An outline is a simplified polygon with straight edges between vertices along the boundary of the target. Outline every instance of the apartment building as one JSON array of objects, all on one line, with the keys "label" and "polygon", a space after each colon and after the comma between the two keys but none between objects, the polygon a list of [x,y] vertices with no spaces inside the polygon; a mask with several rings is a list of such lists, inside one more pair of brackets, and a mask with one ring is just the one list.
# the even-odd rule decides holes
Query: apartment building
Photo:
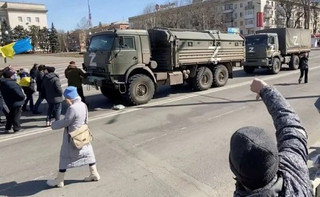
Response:
[{"label": "apartment building", "polygon": [[1,2],[0,0],[0,19],[1,21],[5,20],[10,26],[12,28],[13,28],[19,25],[23,26],[24,28],[28,28],[28,27],[33,25],[37,26],[41,28],[46,27],[48,27],[47,22],[47,12],[46,8],[44,4],[20,3],[6,2]]}]

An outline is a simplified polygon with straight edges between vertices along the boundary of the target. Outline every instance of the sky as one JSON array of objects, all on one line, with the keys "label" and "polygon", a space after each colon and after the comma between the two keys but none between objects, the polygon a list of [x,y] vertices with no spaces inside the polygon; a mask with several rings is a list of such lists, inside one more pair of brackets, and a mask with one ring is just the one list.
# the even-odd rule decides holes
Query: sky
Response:
[{"label": "sky", "polygon": [[[92,25],[95,26],[99,25],[99,22],[106,24],[119,21],[128,21],[128,18],[131,17],[143,14],[143,10],[149,5],[161,4],[165,4],[169,2],[174,2],[169,0],[89,0],[90,7],[91,11]],[[88,0],[7,0],[6,2],[30,3],[43,4],[46,6],[47,12],[48,27],[50,28],[52,22],[57,30],[71,31],[76,29],[78,24],[81,24],[81,19],[85,16],[88,20]]]}]

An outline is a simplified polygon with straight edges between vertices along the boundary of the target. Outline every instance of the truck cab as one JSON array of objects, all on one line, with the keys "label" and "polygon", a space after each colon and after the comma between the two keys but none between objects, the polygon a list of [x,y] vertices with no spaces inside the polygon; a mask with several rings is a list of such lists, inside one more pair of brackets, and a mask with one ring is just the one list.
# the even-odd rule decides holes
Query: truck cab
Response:
[{"label": "truck cab", "polygon": [[280,52],[279,50],[278,35],[275,33],[260,33],[262,34],[251,35],[246,37],[246,60],[244,63],[244,69],[246,73],[252,73],[255,69],[259,67],[263,68],[268,67],[266,68],[272,67],[273,59],[275,57],[279,57]]}]

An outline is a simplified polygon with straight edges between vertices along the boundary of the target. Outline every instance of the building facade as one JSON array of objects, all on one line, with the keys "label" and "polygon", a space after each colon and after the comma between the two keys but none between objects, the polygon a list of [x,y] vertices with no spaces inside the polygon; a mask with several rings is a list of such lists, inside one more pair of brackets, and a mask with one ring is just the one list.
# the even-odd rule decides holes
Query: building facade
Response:
[{"label": "building facade", "polygon": [[46,8],[44,4],[19,3],[5,2],[0,2],[0,17],[1,21],[6,21],[11,28],[13,28],[19,25],[24,27],[26,29],[30,26],[34,25],[39,27],[41,27],[39,28],[48,27],[47,22],[47,12]]},{"label": "building facade", "polygon": [[[286,19],[287,10],[283,10],[280,5],[280,1],[276,0],[206,0],[194,0],[192,4],[184,6],[178,7],[163,11],[156,11],[146,14],[129,18],[130,27],[135,29],[140,28],[145,29],[155,27],[163,27],[207,29],[216,29],[222,31],[226,31],[230,28],[239,28],[240,33],[246,35],[255,33],[258,30],[268,28],[284,27],[303,28],[305,27],[306,18],[303,14],[303,5],[296,5],[292,6],[291,15],[290,19]],[[316,33],[319,31],[320,27],[318,21],[320,21],[318,12],[320,11],[317,6],[313,6],[314,12],[310,10],[310,15],[309,28],[311,32]],[[178,18],[178,22],[172,25],[168,23],[161,23],[161,14],[166,19],[172,18],[174,19]],[[193,20],[197,17],[199,20],[195,21]],[[179,13],[177,17],[173,16]],[[183,23],[182,20],[188,21]]]}]

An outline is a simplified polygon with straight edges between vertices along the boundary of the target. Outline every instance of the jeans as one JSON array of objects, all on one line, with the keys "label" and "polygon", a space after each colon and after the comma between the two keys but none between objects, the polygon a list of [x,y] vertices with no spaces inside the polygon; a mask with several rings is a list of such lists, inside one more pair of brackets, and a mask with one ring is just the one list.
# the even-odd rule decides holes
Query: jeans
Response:
[{"label": "jeans", "polygon": [[81,86],[82,87],[77,88],[78,95],[81,97],[81,101],[85,103],[86,103],[83,91],[83,87]]},{"label": "jeans", "polygon": [[305,73],[304,82],[307,83],[308,83],[308,68],[306,69],[300,69],[300,75],[299,80],[303,80],[302,79]]},{"label": "jeans", "polygon": [[49,107],[48,105],[48,109],[46,121],[51,121],[51,118],[54,117],[56,121],[57,120],[60,120],[60,118],[62,107],[61,103],[48,103]]},{"label": "jeans", "polygon": [[27,105],[30,100],[30,102],[29,107],[31,112],[32,111],[33,111],[34,102],[33,101],[33,94],[26,94],[26,99],[22,108],[22,110],[26,110]]},{"label": "jeans", "polygon": [[33,108],[33,112],[38,112],[38,109],[40,105],[44,99],[42,96],[41,92],[39,92],[39,95],[37,100]]},{"label": "jeans", "polygon": [[21,112],[22,111],[21,106],[19,107],[9,107],[10,112],[9,113],[6,117],[7,121],[5,126],[5,130],[10,130],[13,125],[13,130],[15,131],[19,131],[21,128],[20,122]]}]

